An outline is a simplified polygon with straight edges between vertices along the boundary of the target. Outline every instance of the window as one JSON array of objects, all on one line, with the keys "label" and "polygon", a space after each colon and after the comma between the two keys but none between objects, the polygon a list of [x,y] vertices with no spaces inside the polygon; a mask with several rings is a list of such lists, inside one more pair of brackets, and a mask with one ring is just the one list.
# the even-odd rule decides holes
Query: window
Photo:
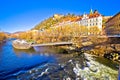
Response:
[{"label": "window", "polygon": [[98,20],[96,17],[96,22]]}]

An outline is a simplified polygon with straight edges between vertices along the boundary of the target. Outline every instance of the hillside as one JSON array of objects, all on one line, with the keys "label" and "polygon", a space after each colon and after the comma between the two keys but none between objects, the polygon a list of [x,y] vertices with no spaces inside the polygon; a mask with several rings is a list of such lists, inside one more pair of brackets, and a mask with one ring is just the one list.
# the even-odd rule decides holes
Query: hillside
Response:
[{"label": "hillside", "polygon": [[57,24],[68,21],[73,21],[79,18],[79,16],[74,16],[76,15],[72,14],[63,15],[56,14],[51,17],[43,21],[34,27],[32,30],[38,30],[47,29],[47,28],[55,26]]},{"label": "hillside", "polygon": [[[69,14],[65,15],[56,14],[49,18],[43,21],[38,24],[33,28],[31,29],[34,30],[39,30],[48,29],[48,28],[60,25],[61,27],[61,25],[59,24],[64,23],[68,21],[72,21],[70,22],[77,21],[81,18],[81,16],[73,15],[75,14],[71,14],[67,13]],[[112,16],[103,16],[103,30],[105,27],[105,25],[106,21]],[[64,25],[63,24],[63,26],[64,26]]]}]

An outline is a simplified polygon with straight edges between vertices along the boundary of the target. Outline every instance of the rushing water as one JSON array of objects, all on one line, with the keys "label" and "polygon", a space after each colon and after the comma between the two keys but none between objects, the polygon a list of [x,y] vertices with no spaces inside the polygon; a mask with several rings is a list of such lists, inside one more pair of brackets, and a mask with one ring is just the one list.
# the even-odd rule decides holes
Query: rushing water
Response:
[{"label": "rushing water", "polygon": [[[17,50],[12,47],[11,42],[13,40],[7,40],[5,43],[1,44],[0,45],[0,80],[67,80],[65,79],[72,80],[94,80],[113,80],[117,79],[118,72],[117,74],[118,67],[117,69],[118,64],[115,63],[111,61],[107,60],[103,58],[94,58],[87,54],[83,55],[79,55],[65,54],[55,54],[57,53],[56,48],[44,48],[44,47],[39,51],[35,51],[34,49],[28,50]],[[76,54],[75,52],[74,54]]]}]

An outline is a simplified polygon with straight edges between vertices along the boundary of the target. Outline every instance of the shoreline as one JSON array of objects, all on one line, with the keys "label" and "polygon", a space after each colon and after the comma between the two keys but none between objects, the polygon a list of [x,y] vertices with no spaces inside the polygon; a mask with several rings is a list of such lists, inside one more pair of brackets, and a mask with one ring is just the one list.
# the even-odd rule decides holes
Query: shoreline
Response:
[{"label": "shoreline", "polygon": [[[101,57],[106,58],[110,60],[114,61],[118,63],[120,63],[120,49],[119,51],[120,44],[106,44],[102,45],[97,45],[93,47],[94,46],[81,46],[80,48],[76,48],[76,46],[72,47],[74,46],[66,47],[68,48],[64,47],[62,48],[65,49],[67,51],[69,52],[67,53],[77,52],[81,52],[82,51],[89,54],[93,55],[97,57]],[[116,48],[114,47],[118,47],[118,49]]]}]

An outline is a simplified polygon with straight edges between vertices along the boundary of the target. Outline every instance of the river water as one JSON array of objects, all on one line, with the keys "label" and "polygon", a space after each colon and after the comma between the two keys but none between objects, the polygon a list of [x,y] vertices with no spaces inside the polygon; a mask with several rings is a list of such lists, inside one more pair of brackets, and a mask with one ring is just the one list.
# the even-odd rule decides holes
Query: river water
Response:
[{"label": "river water", "polygon": [[42,47],[40,50],[36,51],[34,49],[28,50],[17,50],[12,47],[12,39],[10,39],[5,42],[5,43],[0,44],[0,80],[76,80],[74,79],[79,80],[117,80],[118,72],[118,64],[116,63],[100,57],[97,58],[85,53],[83,54],[78,54],[78,52],[76,52],[72,54],[58,54],[58,49],[56,48],[48,48]]}]

